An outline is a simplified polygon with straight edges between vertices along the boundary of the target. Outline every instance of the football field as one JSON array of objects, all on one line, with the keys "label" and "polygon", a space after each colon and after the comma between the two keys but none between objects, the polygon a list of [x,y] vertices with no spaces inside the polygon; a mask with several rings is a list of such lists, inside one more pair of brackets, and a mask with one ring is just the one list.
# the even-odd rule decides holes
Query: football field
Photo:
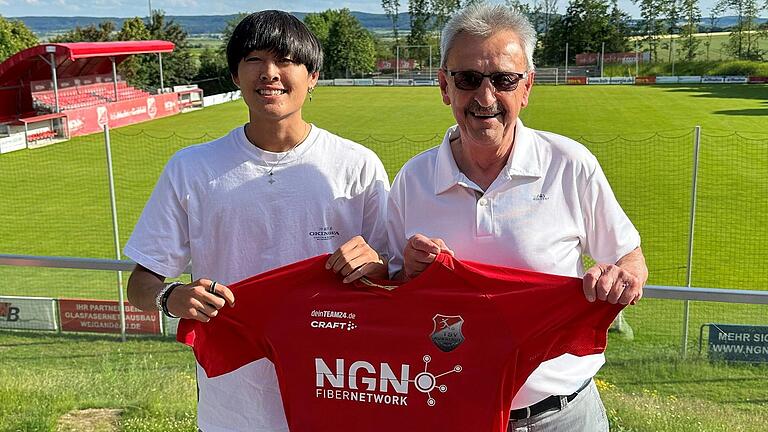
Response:
[{"label": "football field", "polygon": [[[530,105],[521,116],[526,125],[580,139],[598,156],[619,199],[641,233],[651,275],[650,284],[685,285],[694,125],[703,130],[693,280],[695,286],[768,290],[768,276],[762,259],[768,255],[768,231],[765,214],[768,203],[768,85],[698,85],[694,86],[534,86]],[[132,339],[123,344],[102,336],[67,336],[0,332],[0,431],[53,430],[58,419],[67,412],[91,408],[119,410],[117,431],[193,431],[195,391],[191,353],[177,343],[156,339]],[[598,375],[613,431],[764,431],[761,419],[768,415],[768,366],[712,364],[694,353],[687,361],[679,359],[681,303],[647,299],[626,313],[635,333],[634,342],[611,336],[607,364]],[[114,258],[103,137],[94,135],[38,149],[0,155],[0,253]],[[305,106],[305,118],[318,126],[371,147],[383,159],[391,178],[410,155],[438,144],[454,118],[436,88],[321,88]],[[248,120],[245,105],[239,101],[111,131],[121,243],[125,242],[165,162],[178,148],[218,137]],[[72,296],[114,299],[114,275],[107,272],[0,268],[0,295]],[[766,307],[698,304],[692,308],[692,350],[702,322],[768,323]]]}]

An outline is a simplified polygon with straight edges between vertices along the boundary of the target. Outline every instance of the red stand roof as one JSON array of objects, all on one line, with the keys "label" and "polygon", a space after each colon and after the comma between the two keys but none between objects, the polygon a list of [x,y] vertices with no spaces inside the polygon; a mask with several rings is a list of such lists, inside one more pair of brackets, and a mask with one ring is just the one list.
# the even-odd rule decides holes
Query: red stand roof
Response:
[{"label": "red stand roof", "polygon": [[0,86],[18,85],[22,81],[30,81],[51,79],[50,65],[42,59],[50,60],[50,53],[54,54],[57,65],[57,77],[62,78],[68,78],[78,76],[111,73],[111,62],[109,57],[115,57],[115,61],[119,64],[130,55],[152,53],[165,53],[172,52],[175,46],[172,42],[154,40],[148,41],[92,42],[45,44],[40,45],[21,51],[0,64]]},{"label": "red stand roof", "polygon": [[157,40],[143,41],[94,42],[42,44],[22,51],[0,63],[0,118],[5,118],[27,112],[33,108],[30,92],[30,81],[52,80],[51,68],[48,62],[52,53],[57,66],[57,78],[62,79],[91,75],[111,74],[112,68],[110,57],[114,57],[117,65],[133,54],[166,53],[172,52],[176,45],[170,42]]}]

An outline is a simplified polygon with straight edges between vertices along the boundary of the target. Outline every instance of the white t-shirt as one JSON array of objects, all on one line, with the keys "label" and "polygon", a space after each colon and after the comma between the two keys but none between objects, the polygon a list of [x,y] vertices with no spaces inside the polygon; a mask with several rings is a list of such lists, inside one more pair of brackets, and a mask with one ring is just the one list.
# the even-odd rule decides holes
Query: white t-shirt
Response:
[{"label": "white t-shirt", "polygon": [[[229,284],[259,273],[314,256],[332,252],[354,236],[361,234],[376,251],[386,251],[385,213],[389,182],[382,163],[371,150],[312,125],[308,138],[292,151],[281,153],[263,151],[249,142],[241,126],[217,140],[183,149],[173,156],[166,166],[125,248],[125,255],[153,272],[169,277],[177,277],[191,261],[193,276],[212,279]],[[198,426],[206,432],[245,431],[288,431],[272,362],[262,360],[250,364],[233,373],[211,379],[198,366]]]},{"label": "white t-shirt", "polygon": [[[582,254],[589,255],[598,262],[613,263],[640,245],[639,234],[619,205],[596,159],[585,147],[566,137],[526,128],[518,118],[515,131],[514,147],[506,166],[485,192],[459,171],[451,151],[450,139],[459,135],[457,126],[449,128],[440,146],[419,154],[405,164],[394,180],[388,204],[387,224],[390,252],[389,272],[393,274],[402,268],[404,247],[411,236],[419,234],[443,239],[457,258],[566,276],[583,277]],[[600,369],[605,360],[603,354],[581,357],[566,355],[545,362],[530,376],[511,404],[513,409],[526,407],[551,395],[567,395],[577,390]]]}]

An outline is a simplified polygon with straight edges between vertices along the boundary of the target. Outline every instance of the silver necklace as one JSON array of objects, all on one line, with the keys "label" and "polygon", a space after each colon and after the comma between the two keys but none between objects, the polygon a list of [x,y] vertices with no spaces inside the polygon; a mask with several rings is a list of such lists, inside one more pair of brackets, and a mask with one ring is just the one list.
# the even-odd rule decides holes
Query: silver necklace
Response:
[{"label": "silver necklace", "polygon": [[292,154],[296,147],[300,144],[305,141],[309,134],[311,127],[309,124],[307,124],[304,136],[278,159],[274,164],[272,164],[262,157],[262,159],[269,167],[269,171],[267,172],[268,182],[273,185],[276,181],[274,177],[274,169],[281,165],[284,159],[286,159],[288,155]]},{"label": "silver necklace", "polygon": [[263,159],[265,163],[269,166],[269,170],[267,173],[269,183],[272,184],[276,182],[274,178],[274,169],[279,166],[286,157],[291,154],[298,144],[297,143],[288,151],[283,154],[274,164],[270,164],[266,159]]}]

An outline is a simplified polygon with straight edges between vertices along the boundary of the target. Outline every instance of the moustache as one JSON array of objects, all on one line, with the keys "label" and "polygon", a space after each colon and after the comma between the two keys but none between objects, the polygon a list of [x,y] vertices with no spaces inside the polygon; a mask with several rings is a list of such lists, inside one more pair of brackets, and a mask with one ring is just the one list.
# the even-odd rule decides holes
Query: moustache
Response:
[{"label": "moustache", "polygon": [[500,104],[497,102],[489,106],[483,106],[479,104],[476,100],[473,100],[468,107],[467,110],[476,113],[480,114],[489,113],[499,113],[504,111]]}]

